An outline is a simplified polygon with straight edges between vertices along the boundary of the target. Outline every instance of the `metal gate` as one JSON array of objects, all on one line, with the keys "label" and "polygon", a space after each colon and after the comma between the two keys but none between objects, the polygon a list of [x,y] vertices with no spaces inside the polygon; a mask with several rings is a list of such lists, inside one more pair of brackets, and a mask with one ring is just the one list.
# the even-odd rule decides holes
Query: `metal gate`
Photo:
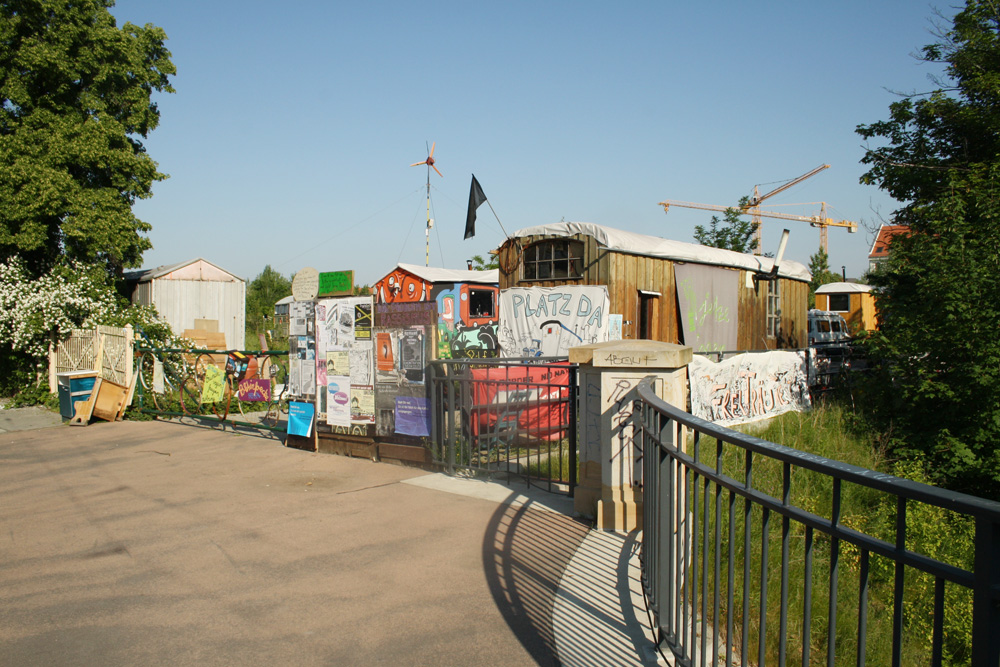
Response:
[{"label": "metal gate", "polygon": [[452,472],[462,469],[479,473],[513,475],[552,491],[573,495],[577,479],[577,366],[561,358],[532,359],[438,360],[431,362],[432,423],[431,448],[434,460]]}]

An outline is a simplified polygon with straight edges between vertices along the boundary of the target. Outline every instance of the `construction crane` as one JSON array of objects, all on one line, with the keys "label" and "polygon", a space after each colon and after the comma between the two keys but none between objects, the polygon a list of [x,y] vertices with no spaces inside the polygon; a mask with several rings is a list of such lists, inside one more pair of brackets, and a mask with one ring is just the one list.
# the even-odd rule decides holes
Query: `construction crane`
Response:
[{"label": "construction crane", "polygon": [[846,227],[851,234],[857,232],[857,223],[845,220],[836,221],[826,216],[826,203],[822,201],[820,215],[802,216],[760,210],[761,202],[805,180],[825,169],[831,165],[822,165],[762,195],[759,194],[758,186],[754,186],[754,196],[748,200],[747,205],[724,206],[668,200],[659,203],[667,214],[671,205],[675,206],[705,210],[724,212],[730,208],[738,209],[741,213],[751,215],[755,226],[756,254],[760,254],[762,250],[761,218],[765,217],[806,222],[820,229],[820,244],[824,251],[828,253],[828,227]]}]

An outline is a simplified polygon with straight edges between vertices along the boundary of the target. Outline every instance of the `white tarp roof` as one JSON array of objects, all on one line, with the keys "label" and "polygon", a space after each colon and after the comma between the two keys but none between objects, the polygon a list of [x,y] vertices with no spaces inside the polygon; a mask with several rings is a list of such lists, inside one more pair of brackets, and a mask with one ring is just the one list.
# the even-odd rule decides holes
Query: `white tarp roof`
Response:
[{"label": "white tarp roof", "polygon": [[[773,258],[740,253],[733,251],[677,241],[620,230],[591,223],[575,222],[561,222],[524,228],[516,231],[514,237],[534,236],[538,235],[568,237],[579,234],[591,235],[601,245],[609,249],[627,253],[679,261],[716,265],[767,273],[773,266]],[[778,273],[782,277],[805,281],[811,280],[811,274],[805,266],[795,261],[785,259],[780,263]]]},{"label": "white tarp roof", "polygon": [[842,293],[867,293],[871,292],[871,286],[857,283],[839,282],[835,282],[822,285],[816,290],[816,294]]},{"label": "white tarp roof", "polygon": [[477,271],[473,270],[449,269],[400,263],[396,266],[430,283],[466,283],[499,284],[499,269]]}]

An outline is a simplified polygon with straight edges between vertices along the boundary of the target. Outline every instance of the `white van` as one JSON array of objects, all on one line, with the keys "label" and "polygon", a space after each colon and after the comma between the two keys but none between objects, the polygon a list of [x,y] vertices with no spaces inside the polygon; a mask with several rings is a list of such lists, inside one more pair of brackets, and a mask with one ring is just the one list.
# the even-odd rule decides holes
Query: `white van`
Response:
[{"label": "white van", "polygon": [[808,311],[808,346],[825,346],[846,344],[850,339],[846,322],[842,315],[836,312],[813,309]]}]

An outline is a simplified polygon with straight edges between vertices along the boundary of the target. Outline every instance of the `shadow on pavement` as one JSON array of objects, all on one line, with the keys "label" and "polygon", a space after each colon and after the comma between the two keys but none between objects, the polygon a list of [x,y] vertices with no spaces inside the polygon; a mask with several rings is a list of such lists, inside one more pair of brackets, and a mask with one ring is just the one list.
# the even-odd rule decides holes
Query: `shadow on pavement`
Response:
[{"label": "shadow on pavement", "polygon": [[554,602],[564,571],[589,531],[589,525],[560,513],[532,508],[532,502],[521,505],[501,505],[493,515],[484,535],[482,553],[484,570],[489,588],[498,609],[516,637],[539,665],[558,665],[552,621]]}]

